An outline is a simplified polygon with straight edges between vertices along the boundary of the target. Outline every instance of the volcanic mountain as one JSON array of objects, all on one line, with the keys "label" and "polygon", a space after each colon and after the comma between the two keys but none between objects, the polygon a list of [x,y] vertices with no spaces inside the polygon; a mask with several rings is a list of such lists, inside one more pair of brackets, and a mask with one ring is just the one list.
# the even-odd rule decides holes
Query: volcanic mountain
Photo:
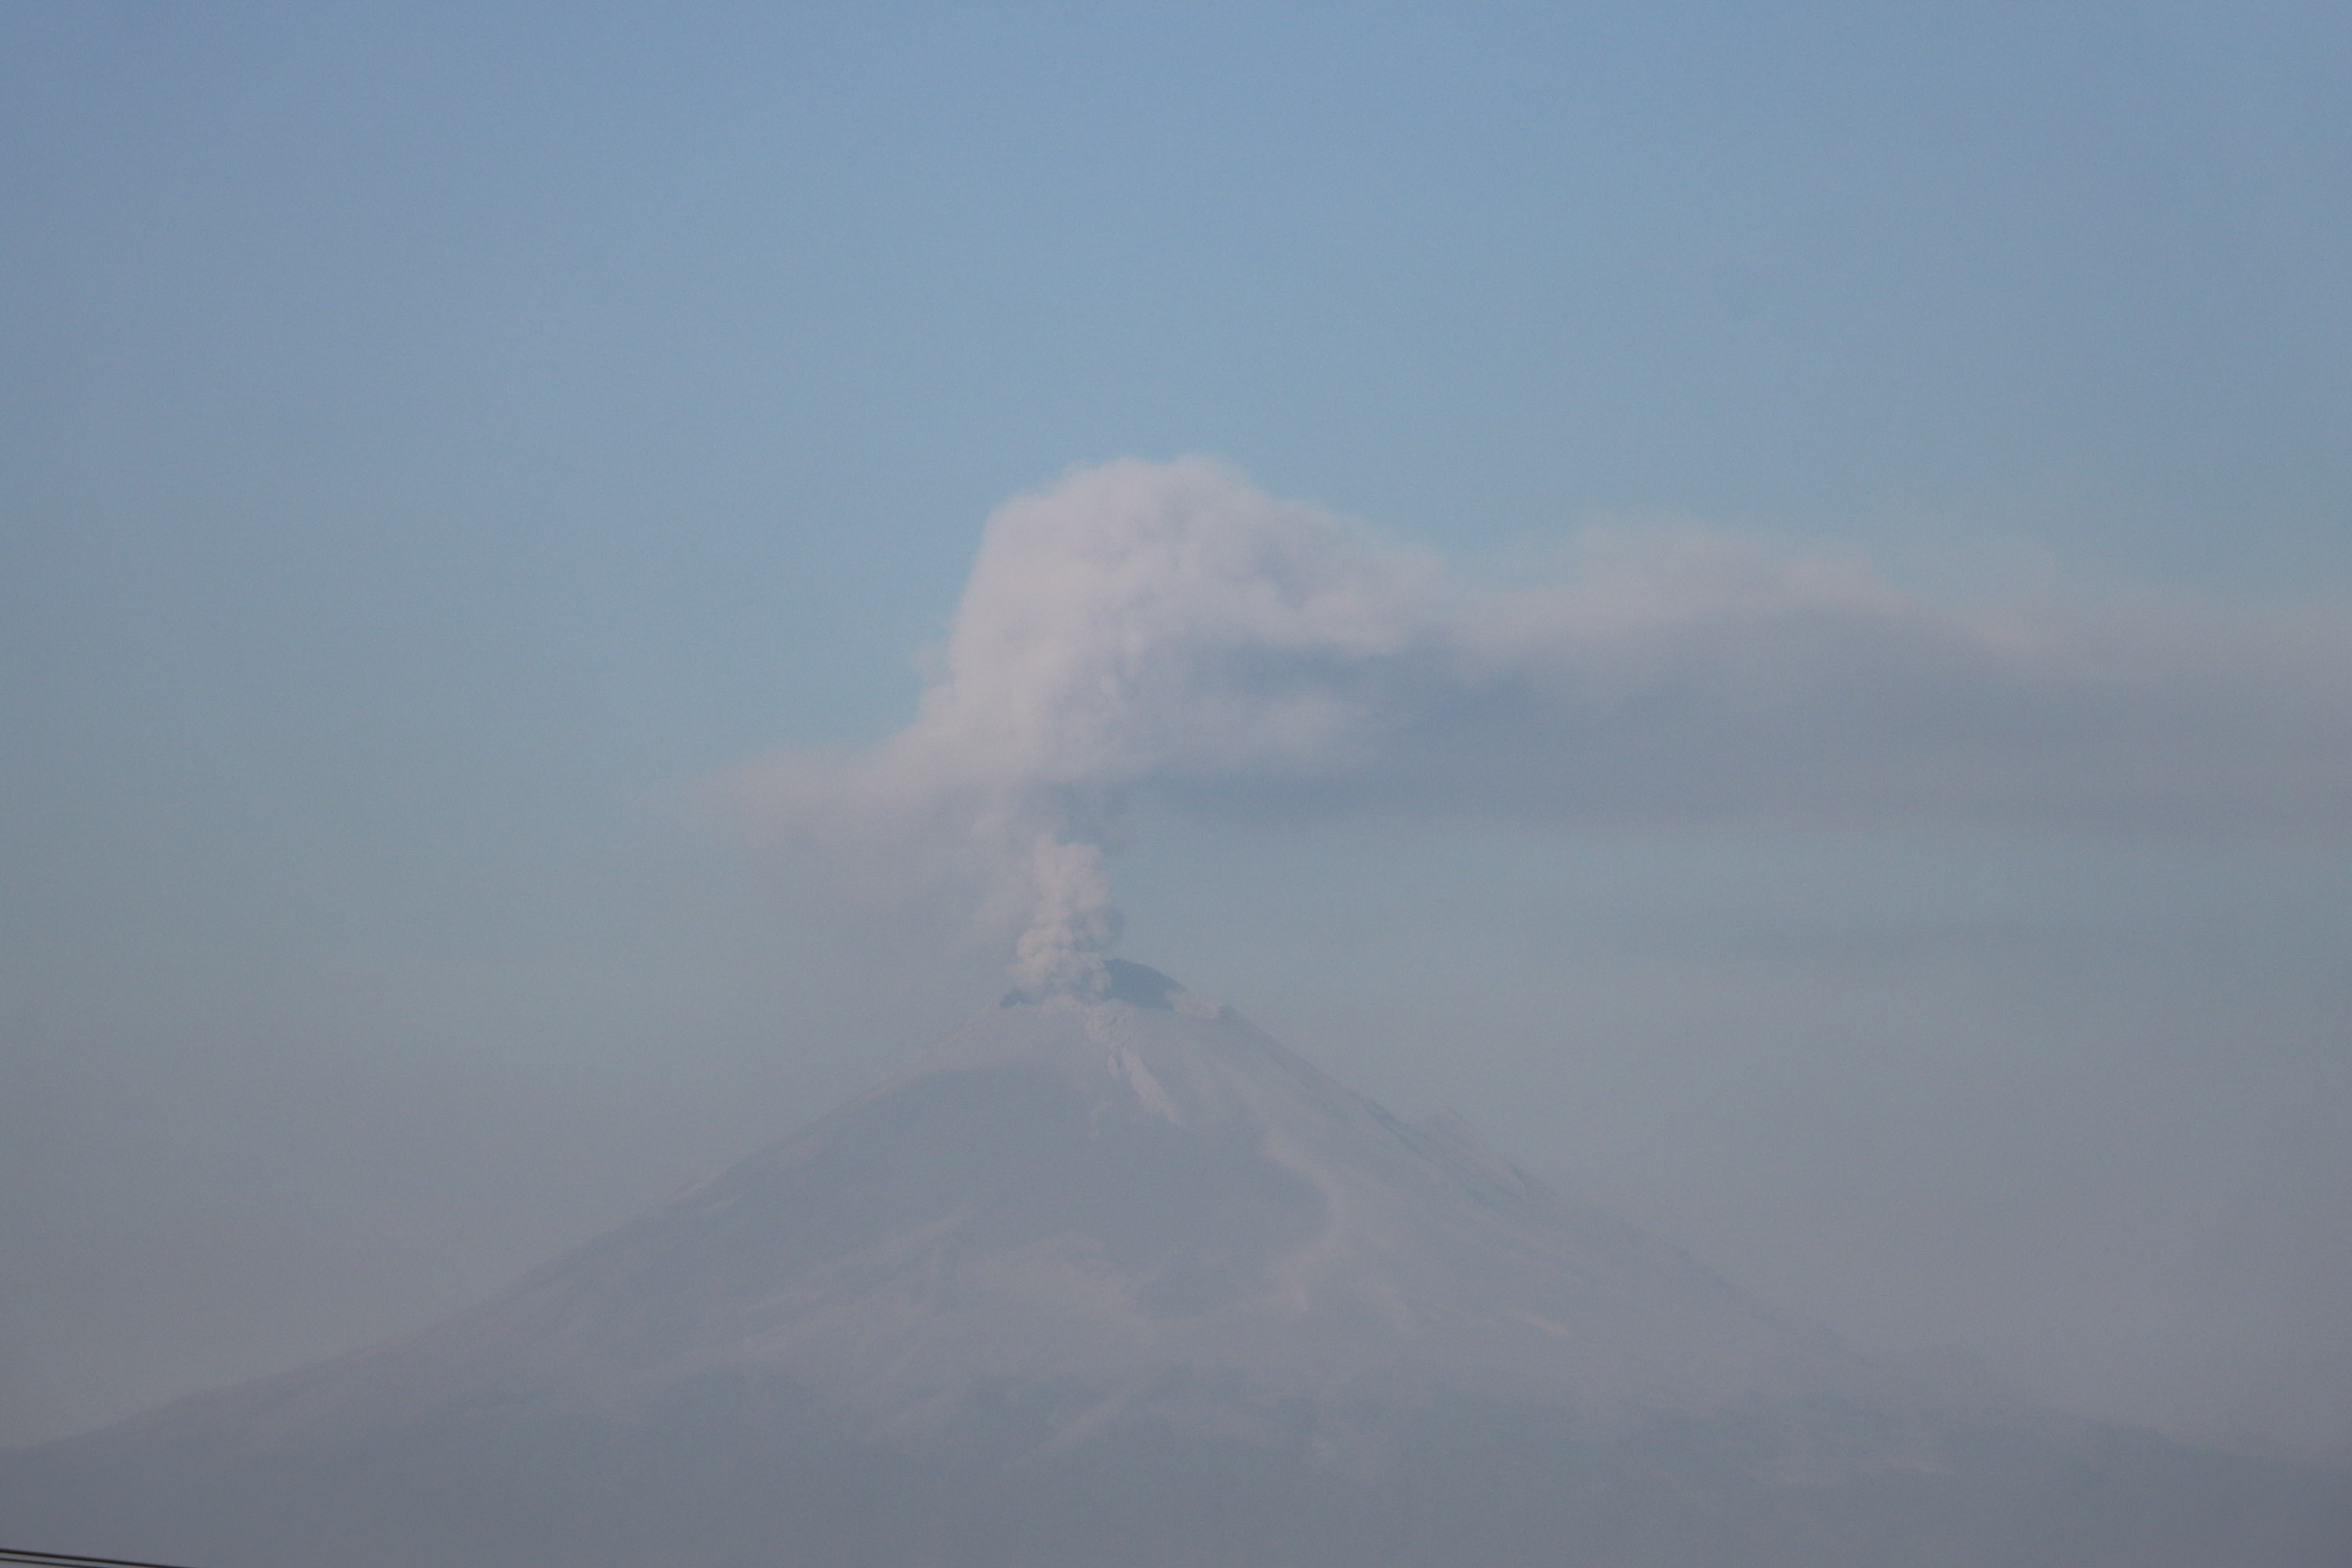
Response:
[{"label": "volcanic mountain", "polygon": [[1319,1073],[1237,1017],[1142,966],[1113,961],[1104,996],[1009,997],[877,1089],[662,1209],[541,1268],[506,1294],[409,1339],[221,1393],[0,1463],[1,1543],[218,1564],[686,1564],[2339,1563],[2352,1560],[2352,1489],[2344,1476],[2183,1448],[2158,1437],[1992,1401],[1955,1402],[1871,1364],[1822,1327],[1757,1302],[1671,1247],[1568,1201],[1484,1148],[1457,1118],[1406,1124]]}]

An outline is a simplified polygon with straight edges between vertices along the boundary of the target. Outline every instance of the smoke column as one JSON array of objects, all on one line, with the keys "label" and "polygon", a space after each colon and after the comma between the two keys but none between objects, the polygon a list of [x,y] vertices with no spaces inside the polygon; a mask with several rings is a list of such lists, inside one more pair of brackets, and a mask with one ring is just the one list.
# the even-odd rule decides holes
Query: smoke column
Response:
[{"label": "smoke column", "polygon": [[1016,981],[1034,994],[1094,992],[1121,924],[1108,866],[1141,804],[1235,819],[1375,811],[1404,820],[1482,819],[1584,827],[1628,825],[1980,826],[2158,832],[2329,832],[2352,811],[2352,624],[2339,605],[2231,607],[2152,595],[1944,605],[1896,588],[1852,553],[1778,554],[1738,535],[1687,526],[1587,531],[1564,580],[1508,588],[1465,584],[1430,552],[1400,547],[1319,508],[1269,498],[1228,466],[1189,459],[1108,462],[1007,502],[990,518],[936,676],[913,722],[877,748],[847,754],[784,750],[746,763],[725,780],[726,795],[767,827],[819,842],[853,865],[897,864],[918,880],[959,870],[983,888],[980,921],[1009,942]]}]

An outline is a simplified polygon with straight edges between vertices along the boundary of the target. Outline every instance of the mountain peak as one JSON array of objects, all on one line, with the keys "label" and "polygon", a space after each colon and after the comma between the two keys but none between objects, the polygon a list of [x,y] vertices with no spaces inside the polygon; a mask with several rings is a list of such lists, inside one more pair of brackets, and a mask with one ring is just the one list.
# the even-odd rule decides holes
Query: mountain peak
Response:
[{"label": "mountain peak", "polygon": [[[1112,958],[1101,961],[1107,984],[1098,995],[1087,999],[1097,1002],[1116,1001],[1141,1008],[1176,1011],[1176,997],[1190,995],[1181,985],[1165,973],[1145,965],[1122,959]],[[1005,994],[999,1005],[1005,1007],[1039,1005],[1045,997],[1017,988]]]}]

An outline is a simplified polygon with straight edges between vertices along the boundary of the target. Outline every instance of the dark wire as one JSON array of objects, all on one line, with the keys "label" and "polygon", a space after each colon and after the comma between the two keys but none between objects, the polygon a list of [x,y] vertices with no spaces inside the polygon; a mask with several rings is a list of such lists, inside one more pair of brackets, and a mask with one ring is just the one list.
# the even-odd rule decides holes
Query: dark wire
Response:
[{"label": "dark wire", "polygon": [[133,1561],[0,1548],[0,1563],[17,1563],[37,1564],[62,1565],[66,1568],[173,1568],[173,1565]]}]

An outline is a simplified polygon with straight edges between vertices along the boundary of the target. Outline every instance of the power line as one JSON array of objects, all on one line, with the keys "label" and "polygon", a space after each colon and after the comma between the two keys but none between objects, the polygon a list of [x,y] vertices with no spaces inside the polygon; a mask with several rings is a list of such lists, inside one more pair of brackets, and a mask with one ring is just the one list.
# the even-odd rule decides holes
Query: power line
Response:
[{"label": "power line", "polygon": [[135,1561],[28,1551],[0,1547],[0,1563],[55,1565],[58,1568],[177,1568],[173,1565]]}]

